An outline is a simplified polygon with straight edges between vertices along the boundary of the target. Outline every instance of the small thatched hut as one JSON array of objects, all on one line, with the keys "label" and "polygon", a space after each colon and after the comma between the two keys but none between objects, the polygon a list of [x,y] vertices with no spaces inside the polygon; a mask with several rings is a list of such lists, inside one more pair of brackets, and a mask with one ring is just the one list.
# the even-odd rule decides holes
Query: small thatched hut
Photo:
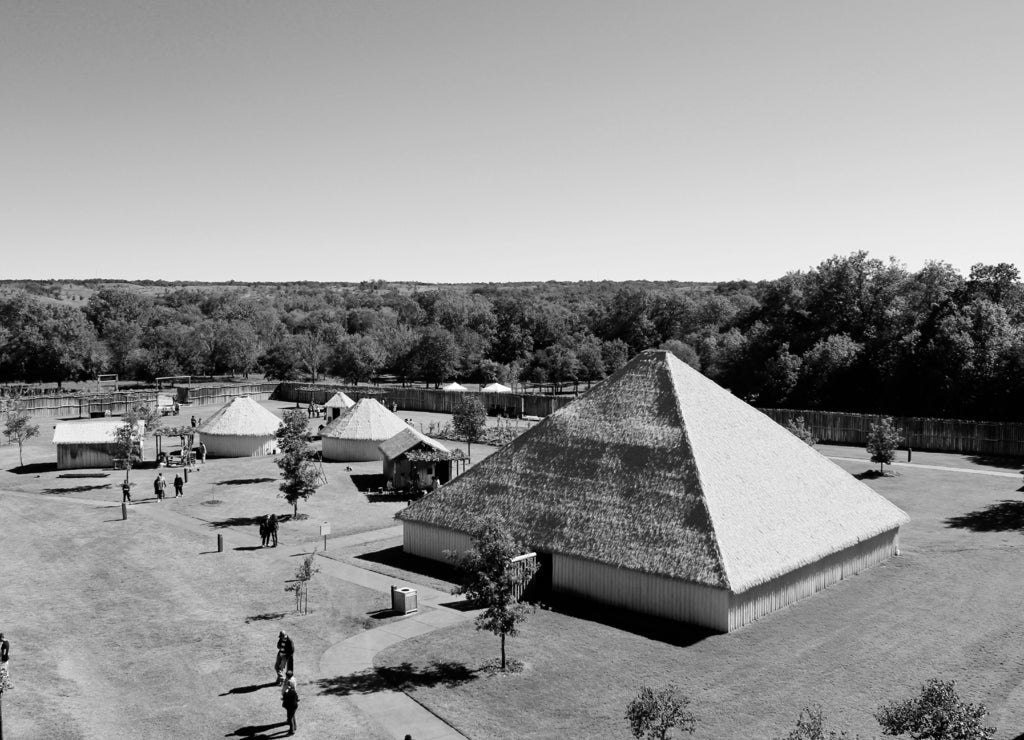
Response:
[{"label": "small thatched hut", "polygon": [[[107,418],[98,420],[60,422],[54,427],[53,442],[57,447],[57,468],[62,470],[81,468],[108,468],[114,466],[114,445],[116,437],[116,430],[124,424],[124,420]],[[139,427],[140,448],[144,446],[145,423],[140,420]],[[139,449],[140,454],[145,450]]]},{"label": "small thatched hut", "polygon": [[510,393],[513,389],[500,383],[494,382],[481,388],[481,392],[494,393]]},{"label": "small thatched hut", "polygon": [[336,419],[343,413],[354,406],[355,402],[348,395],[343,392],[339,391],[324,403],[325,413],[325,417],[330,420]]},{"label": "small thatched hut", "polygon": [[897,554],[899,527],[908,520],[906,514],[767,417],[665,351],[645,351],[623,369],[455,480],[402,511],[405,552],[444,561],[444,550],[464,550],[470,545],[468,533],[483,514],[500,513],[523,548],[537,552],[543,576],[554,591],[727,632],[777,610]]},{"label": "small thatched hut", "polygon": [[275,435],[281,423],[280,418],[248,396],[241,396],[235,398],[217,411],[198,428],[209,457],[249,457],[277,454],[277,440]]},{"label": "small thatched hut", "polygon": [[380,445],[379,449],[383,457],[383,474],[396,490],[411,487],[429,490],[433,487],[434,478],[440,486],[453,478],[452,466],[454,461],[462,460],[464,456],[461,450],[450,451],[440,443],[409,427]]},{"label": "small thatched hut", "polygon": [[376,460],[382,459],[379,445],[405,430],[410,428],[405,422],[373,398],[362,398],[352,408],[330,423],[321,431],[323,459],[327,460],[352,462]]}]

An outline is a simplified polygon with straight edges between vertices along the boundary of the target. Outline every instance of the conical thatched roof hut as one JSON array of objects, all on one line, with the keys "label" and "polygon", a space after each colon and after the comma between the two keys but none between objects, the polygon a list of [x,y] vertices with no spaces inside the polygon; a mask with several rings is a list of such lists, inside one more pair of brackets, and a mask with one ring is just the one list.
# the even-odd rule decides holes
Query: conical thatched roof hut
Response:
[{"label": "conical thatched roof hut", "polygon": [[500,383],[494,382],[481,388],[481,392],[496,393],[510,393],[513,389]]},{"label": "conical thatched roof hut", "polygon": [[500,513],[525,548],[537,551],[554,590],[728,632],[896,554],[899,528],[909,518],[900,510],[761,413],[665,351],[648,351],[578,400],[561,409],[462,476],[402,511],[405,551],[441,560],[445,549],[466,549],[474,522],[485,513]]},{"label": "conical thatched roof hut", "polygon": [[281,423],[280,418],[248,396],[241,396],[232,400],[203,422],[199,429],[202,441],[206,445],[208,457],[244,457],[276,454],[277,448],[276,432]]},{"label": "conical thatched roof hut", "polygon": [[343,392],[339,391],[324,403],[324,407],[326,410],[326,417],[333,420],[337,418],[341,415],[348,409],[352,408],[356,402]]},{"label": "conical thatched roof hut", "polygon": [[330,423],[321,432],[323,456],[325,460],[353,462],[383,459],[379,445],[410,427],[405,422],[373,398],[365,398],[358,401],[352,408]]}]

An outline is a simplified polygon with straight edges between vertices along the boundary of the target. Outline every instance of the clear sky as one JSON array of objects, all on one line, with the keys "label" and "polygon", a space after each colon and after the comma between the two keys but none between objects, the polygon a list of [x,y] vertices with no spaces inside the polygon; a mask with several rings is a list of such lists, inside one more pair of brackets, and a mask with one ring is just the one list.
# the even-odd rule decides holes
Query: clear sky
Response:
[{"label": "clear sky", "polygon": [[860,248],[918,269],[926,259],[944,259],[964,271],[974,262],[1024,261],[1024,2],[924,0],[791,1],[419,0],[0,0],[0,238],[4,278],[116,277],[215,280],[423,280],[428,282],[623,279],[723,280],[772,278]]}]

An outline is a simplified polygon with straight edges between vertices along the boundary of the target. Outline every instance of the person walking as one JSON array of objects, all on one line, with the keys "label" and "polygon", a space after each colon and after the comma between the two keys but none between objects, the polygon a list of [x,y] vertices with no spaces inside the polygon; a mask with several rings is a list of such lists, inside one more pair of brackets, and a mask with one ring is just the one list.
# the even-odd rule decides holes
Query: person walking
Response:
[{"label": "person walking", "polygon": [[180,473],[176,473],[173,484],[175,491],[175,497],[183,497],[183,490],[184,480]]},{"label": "person walking", "polygon": [[193,414],[190,421],[191,426],[193,429],[197,427],[197,423],[196,418]]},{"label": "person walking", "polygon": [[289,727],[288,735],[294,735],[297,729],[296,714],[299,702],[299,698],[295,682],[291,671],[289,671],[282,691],[282,705],[286,711],[287,722]]},{"label": "person walking", "polygon": [[261,547],[266,547],[269,539],[269,530],[268,517],[264,516],[259,518],[259,530],[261,537]]},{"label": "person walking", "polygon": [[131,484],[126,480],[122,485],[122,492],[123,494],[122,503],[126,502],[130,504],[132,503],[131,494]]},{"label": "person walking", "polygon": [[207,453],[207,449],[205,443],[201,441],[199,446],[200,458],[201,462],[205,464]]},{"label": "person walking", "polygon": [[286,675],[293,672],[294,668],[293,662],[294,658],[294,645],[292,640],[285,631],[280,631],[277,645],[278,653],[275,663],[275,668],[278,678],[277,685],[283,685],[285,681]]}]

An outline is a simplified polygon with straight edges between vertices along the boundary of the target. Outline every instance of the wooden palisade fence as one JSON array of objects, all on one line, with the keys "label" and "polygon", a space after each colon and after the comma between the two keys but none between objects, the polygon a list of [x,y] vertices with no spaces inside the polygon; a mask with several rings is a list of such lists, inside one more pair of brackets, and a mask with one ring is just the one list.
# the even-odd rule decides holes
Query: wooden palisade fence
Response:
[{"label": "wooden palisade fence", "polygon": [[285,382],[280,385],[274,397],[278,400],[303,404],[311,403],[321,405],[340,390],[356,401],[368,397],[376,399],[386,406],[396,404],[400,409],[444,413],[453,413],[466,396],[478,397],[490,414],[518,418],[524,416],[545,417],[572,401],[575,396],[547,396],[511,393],[485,393],[473,391],[457,392],[421,388],[308,384]]},{"label": "wooden palisade fence", "polygon": [[[904,438],[903,447],[908,446],[915,450],[949,452],[967,454],[1018,457],[1024,456],[1024,423],[970,421],[962,420],[906,417],[893,417],[894,423]],[[862,446],[866,443],[871,424],[877,422],[880,417],[875,415],[835,412],[779,409],[761,409],[761,411],[780,424],[785,425],[801,415],[807,426],[822,443]]]}]

